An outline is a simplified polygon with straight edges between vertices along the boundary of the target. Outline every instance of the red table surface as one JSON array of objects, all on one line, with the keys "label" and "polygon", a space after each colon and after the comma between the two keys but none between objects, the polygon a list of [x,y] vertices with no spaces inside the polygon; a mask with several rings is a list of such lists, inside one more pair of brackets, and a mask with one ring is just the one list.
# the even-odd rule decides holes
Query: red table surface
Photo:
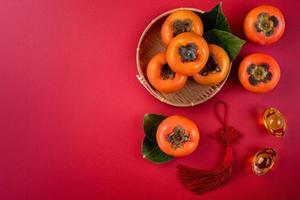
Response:
[{"label": "red table surface", "polygon": [[[110,199],[227,199],[261,200],[270,199],[299,199],[300,175],[299,171],[300,159],[299,113],[300,83],[299,72],[300,44],[299,1],[237,1],[229,0],[223,1],[223,9],[230,23],[232,32],[245,39],[242,29],[243,18],[250,9],[262,3],[268,3],[279,7],[286,16],[286,32],[280,41],[270,46],[263,46],[247,43],[234,63],[229,80],[221,91],[211,100],[198,106],[187,108],[178,108],[161,103],[150,95],[136,79],[137,72],[135,58],[137,42],[143,30],[152,19],[164,11],[179,7],[192,7],[209,10],[219,1],[191,1],[167,0],[163,1],[55,0],[1,0],[0,5],[0,143],[0,199],[2,200],[93,199],[105,200]],[[201,135],[201,139],[198,149],[190,156],[177,159],[163,165],[155,165],[142,158],[140,149],[143,136],[143,115],[148,112],[168,115],[179,114],[189,117],[198,124]],[[213,106],[216,100],[225,100],[230,106],[229,122],[245,135],[234,150],[235,158],[234,169],[230,181],[221,188],[200,197],[184,189],[176,177],[176,164],[183,164],[198,168],[212,169],[221,160],[222,148],[208,136],[220,126],[213,115]],[[236,73],[238,65],[243,57],[254,52],[263,52],[275,56],[281,67],[282,77],[276,89],[267,94],[256,94],[248,92],[239,84]],[[272,105],[281,110],[286,117],[289,130],[283,139],[274,138],[256,123],[256,112]],[[268,146],[275,148],[278,154],[278,162],[274,170],[262,177],[256,177],[249,170],[247,158],[257,150]]]}]

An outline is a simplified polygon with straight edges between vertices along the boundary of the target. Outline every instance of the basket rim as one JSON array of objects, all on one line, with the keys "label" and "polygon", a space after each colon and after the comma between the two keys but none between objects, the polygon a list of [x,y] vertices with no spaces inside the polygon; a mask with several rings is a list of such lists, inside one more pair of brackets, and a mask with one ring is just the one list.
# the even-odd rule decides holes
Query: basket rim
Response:
[{"label": "basket rim", "polygon": [[190,104],[178,104],[168,100],[157,94],[159,93],[160,95],[160,92],[153,89],[153,88],[147,80],[143,73],[140,61],[140,48],[145,36],[153,25],[155,23],[160,19],[170,14],[175,11],[182,10],[190,10],[199,13],[204,13],[204,11],[200,9],[189,7],[178,7],[180,8],[175,8],[164,12],[153,19],[150,22],[146,27],[140,36],[136,50],[136,59],[137,69],[138,73],[137,78],[150,94],[160,101],[169,105],[175,106],[178,107],[189,107],[197,105],[203,103],[207,101],[216,95],[221,89],[227,80],[229,76],[232,66],[232,62],[230,63],[229,70],[224,80],[216,86],[216,92],[215,92],[204,100],[199,100],[195,102],[190,102]]}]

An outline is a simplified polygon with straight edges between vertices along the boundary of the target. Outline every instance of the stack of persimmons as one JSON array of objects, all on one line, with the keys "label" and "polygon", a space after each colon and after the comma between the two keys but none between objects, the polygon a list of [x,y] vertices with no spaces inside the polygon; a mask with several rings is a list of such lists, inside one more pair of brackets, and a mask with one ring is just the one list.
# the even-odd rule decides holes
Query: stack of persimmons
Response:
[{"label": "stack of persimmons", "polygon": [[208,44],[202,36],[203,32],[203,24],[199,16],[193,12],[188,10],[179,10],[181,11],[176,11],[169,15],[163,24],[161,30],[161,34],[162,40],[167,46],[166,52],[156,54],[149,62],[147,68],[147,75],[148,79],[154,88],[161,92],[168,93],[177,91],[184,87],[188,76],[192,76],[197,83],[204,85],[216,85],[226,78],[230,65],[230,61],[229,57],[224,49],[214,44]]}]

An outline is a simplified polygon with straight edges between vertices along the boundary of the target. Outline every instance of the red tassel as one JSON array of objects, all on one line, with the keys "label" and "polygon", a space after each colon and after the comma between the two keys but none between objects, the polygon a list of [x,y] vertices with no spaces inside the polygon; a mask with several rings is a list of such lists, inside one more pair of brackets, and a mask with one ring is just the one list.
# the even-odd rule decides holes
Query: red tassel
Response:
[{"label": "red tassel", "polygon": [[[216,189],[222,185],[229,177],[231,173],[233,164],[232,148],[232,144],[236,142],[240,137],[241,135],[235,128],[227,126],[227,104],[222,101],[218,101],[215,106],[215,114],[218,120],[222,125],[223,127],[219,129],[215,136],[218,142],[226,147],[226,155],[223,160],[220,166],[213,170],[203,170],[191,168],[187,167],[183,165],[177,165],[177,174],[179,179],[182,183],[185,188],[197,194],[202,194]],[[218,105],[222,104],[224,107],[224,119],[222,119],[217,111],[218,109]]]}]

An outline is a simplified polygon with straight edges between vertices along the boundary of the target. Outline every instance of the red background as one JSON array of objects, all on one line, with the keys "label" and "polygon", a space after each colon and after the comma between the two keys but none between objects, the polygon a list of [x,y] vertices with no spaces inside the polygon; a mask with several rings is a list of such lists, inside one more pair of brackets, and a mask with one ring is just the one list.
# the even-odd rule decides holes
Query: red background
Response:
[{"label": "red background", "polygon": [[[279,7],[286,16],[286,31],[282,39],[275,44],[266,47],[247,43],[234,63],[231,75],[224,87],[213,99],[201,105],[189,108],[178,108],[163,104],[148,94],[135,77],[137,73],[135,60],[136,46],[142,31],[151,20],[164,11],[178,7],[194,7],[209,11],[219,1],[191,1],[167,0],[163,1],[61,0],[1,0],[0,6],[0,199],[6,200],[89,199],[252,199],[296,199],[299,193],[300,179],[299,166],[300,162],[299,105],[300,91],[299,66],[300,48],[299,1],[263,1]],[[222,152],[220,146],[207,136],[219,127],[213,114],[213,105],[217,99],[225,100],[231,106],[229,122],[244,134],[244,138],[235,148],[235,165],[231,179],[224,187],[199,197],[183,189],[175,175],[177,163],[184,164],[199,168],[213,168],[221,158]],[[198,125],[201,133],[201,140],[197,151],[188,157],[177,159],[165,165],[155,165],[143,159],[140,151],[143,134],[143,115],[148,112],[168,115],[181,114],[193,119]],[[268,94],[253,94],[243,89],[237,79],[236,70],[241,58],[253,52],[261,52],[268,53],[276,58],[281,67],[282,77],[277,88]],[[275,138],[268,134],[258,125],[255,119],[257,111],[273,105],[283,112],[288,122],[288,131],[283,139]],[[269,145],[277,150],[279,159],[277,167],[265,176],[257,177],[250,172],[246,160],[255,150]],[[250,1],[241,1],[225,0],[223,4],[223,9],[230,23],[233,32],[243,38],[242,25],[243,19],[248,11],[255,6],[264,3],[260,0]]]}]

